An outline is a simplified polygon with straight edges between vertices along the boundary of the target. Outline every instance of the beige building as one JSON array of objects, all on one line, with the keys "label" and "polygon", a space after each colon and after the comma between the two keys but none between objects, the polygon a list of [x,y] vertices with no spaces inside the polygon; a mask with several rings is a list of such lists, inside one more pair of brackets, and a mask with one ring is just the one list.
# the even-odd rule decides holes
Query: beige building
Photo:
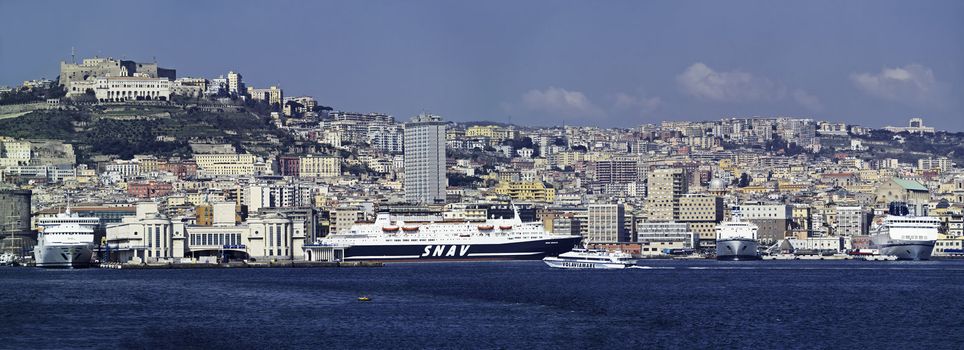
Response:
[{"label": "beige building", "polygon": [[689,224],[689,228],[695,236],[699,247],[709,248],[715,246],[716,237],[715,232],[716,225],[723,221],[724,211],[723,198],[714,196],[693,194],[688,194],[678,198],[678,211],[674,221]]},{"label": "beige building", "polygon": [[681,168],[654,169],[648,175],[646,206],[648,221],[672,221],[679,216],[679,199],[683,194],[687,193],[688,187],[688,183],[685,170]]},{"label": "beige building", "polygon": [[184,257],[185,248],[184,241],[185,225],[178,221],[173,221],[159,213],[156,203],[139,203],[136,207],[136,213],[134,217],[123,217],[121,223],[108,225],[106,229],[106,242],[110,246],[111,260],[122,262],[150,262],[173,261],[173,259]]},{"label": "beige building", "polygon": [[76,162],[76,156],[72,145],[63,141],[51,140],[22,140],[0,136],[0,169],[10,166],[45,165],[60,165],[64,164],[73,166]]},{"label": "beige building", "polygon": [[844,206],[836,207],[835,224],[835,234],[839,236],[852,236],[865,235],[869,234],[869,222],[866,211],[862,207],[856,206],[850,207]]},{"label": "beige building", "polygon": [[696,248],[695,244],[696,242],[695,233],[691,231],[690,225],[686,223],[662,222],[658,223],[638,223],[636,226],[636,242],[649,244],[645,245],[650,249],[641,249],[641,255],[664,255],[664,249],[675,249]]},{"label": "beige building", "polygon": [[337,157],[319,156],[310,156],[300,157],[299,162],[299,177],[336,177],[341,175],[341,159]]},{"label": "beige building", "polygon": [[310,111],[317,107],[317,102],[313,97],[307,96],[299,96],[301,97],[297,97],[290,99],[302,105],[308,111]]},{"label": "beige building", "polygon": [[260,89],[252,87],[247,87],[247,93],[249,97],[253,100],[258,101],[268,101],[270,97],[270,93],[269,89]]},{"label": "beige building", "polygon": [[173,221],[159,214],[155,203],[138,204],[136,216],[124,218],[121,223],[107,226],[107,241],[113,253],[112,260],[123,262],[179,262],[185,259],[195,259],[203,257],[226,257],[230,259],[283,260],[301,259],[306,230],[303,224],[295,224],[288,218],[279,214],[271,214],[250,217],[246,222],[236,223],[235,203],[215,203],[213,207],[212,222],[205,226],[186,225],[179,221]]},{"label": "beige building", "polygon": [[228,93],[232,95],[243,95],[246,91],[243,81],[242,82],[243,77],[240,73],[229,71],[227,78],[228,84]]},{"label": "beige building", "polygon": [[211,176],[247,176],[255,174],[255,167],[256,159],[254,155],[250,154],[195,154],[194,156],[198,167],[198,171]]},{"label": "beige building", "polygon": [[86,94],[88,90],[92,90],[96,99],[101,102],[112,102],[148,100],[167,101],[172,93],[172,82],[165,78],[156,78],[141,76],[133,76],[129,77],[104,77],[83,81],[73,81],[68,86],[67,97],[74,97]]},{"label": "beige building", "polygon": [[276,86],[271,86],[269,89],[269,98],[268,100],[269,104],[276,104],[281,105],[283,101],[284,97],[282,89]]},{"label": "beige building", "polygon": [[329,234],[338,233],[342,233],[346,230],[350,229],[355,223],[364,219],[364,212],[358,208],[352,207],[339,207],[329,212]]},{"label": "beige building", "polygon": [[203,78],[181,78],[172,82],[172,93],[176,95],[192,97],[201,97],[207,90],[207,80]]},{"label": "beige building", "polygon": [[531,201],[549,203],[554,202],[556,190],[552,187],[545,184],[541,181],[524,182],[510,181],[501,181],[496,187],[494,191],[499,194],[508,196],[514,200],[525,201]]},{"label": "beige building", "polygon": [[807,233],[808,235],[812,234],[813,227],[812,214],[813,209],[810,205],[796,204],[791,207],[791,219],[794,231]]},{"label": "beige building", "polygon": [[791,228],[792,210],[792,206],[781,204],[747,204],[740,206],[740,213],[744,219],[755,224],[759,227],[758,236],[761,243],[770,244],[786,237]]},{"label": "beige building", "polygon": [[[226,250],[237,252],[234,256],[242,258],[253,258],[257,260],[288,260],[301,257],[304,240],[304,233],[296,234],[291,220],[279,214],[267,214],[269,215],[251,217],[246,222],[236,225],[220,225],[216,222],[214,226],[207,227],[195,226],[188,227],[188,252],[196,255],[208,255]],[[215,217],[219,209],[215,206]],[[233,215],[233,203],[231,209]]]},{"label": "beige building", "polygon": [[950,159],[946,157],[939,157],[937,158],[930,157],[926,158],[918,159],[918,169],[922,171],[926,171],[935,170],[942,172],[946,172],[952,168],[952,163]]},{"label": "beige building", "polygon": [[498,140],[511,139],[516,136],[516,131],[496,125],[478,125],[469,127],[465,130],[465,137],[485,137]]},{"label": "beige building", "polygon": [[629,242],[631,239],[630,232],[626,230],[625,211],[625,206],[622,204],[593,204],[588,206],[587,215],[588,232],[586,239],[590,242],[598,243],[603,242]]},{"label": "beige building", "polygon": [[132,61],[118,60],[111,58],[95,58],[82,59],[82,63],[78,64],[61,61],[60,68],[59,83],[64,86],[69,88],[72,82],[77,82],[95,79],[105,77],[125,77],[137,75],[152,78],[163,78],[168,80],[172,80],[176,79],[176,71],[172,69],[159,68],[156,63],[141,63]]},{"label": "beige building", "polygon": [[886,205],[892,202],[905,202],[910,210],[912,215],[927,215],[929,204],[931,197],[929,189],[917,181],[898,178],[894,177],[885,181],[878,186],[876,193],[876,202],[880,205]]},{"label": "beige building", "polygon": [[585,160],[586,156],[584,153],[571,151],[565,151],[563,152],[559,152],[553,153],[550,157],[550,164],[560,168],[563,168],[574,165],[576,163]]},{"label": "beige building", "polygon": [[17,140],[9,138],[0,137],[0,168],[11,166],[22,166],[29,165],[31,160],[31,144],[29,141]]}]

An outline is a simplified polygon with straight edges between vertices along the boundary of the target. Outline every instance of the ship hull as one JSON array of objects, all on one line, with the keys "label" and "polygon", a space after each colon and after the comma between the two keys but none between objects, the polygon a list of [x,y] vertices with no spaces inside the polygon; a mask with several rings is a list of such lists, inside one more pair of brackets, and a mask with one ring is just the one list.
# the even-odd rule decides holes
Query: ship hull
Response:
[{"label": "ship hull", "polygon": [[758,252],[758,242],[751,240],[718,240],[716,246],[717,260],[735,261],[752,260],[760,260],[761,258]]},{"label": "ship hull", "polygon": [[555,256],[570,251],[580,242],[581,237],[569,237],[515,242],[477,244],[456,242],[449,244],[442,242],[438,244],[382,245],[352,245],[344,248],[346,261],[401,261],[412,262],[441,261],[530,260],[538,260],[548,256]]},{"label": "ship hull", "polygon": [[73,245],[38,245],[34,247],[35,266],[46,268],[84,268],[91,266],[92,254],[92,250],[91,245],[85,244],[75,244]]},{"label": "ship hull", "polygon": [[895,240],[887,242],[876,243],[881,255],[889,255],[896,256],[898,260],[929,260],[934,247],[935,241],[912,241]]}]

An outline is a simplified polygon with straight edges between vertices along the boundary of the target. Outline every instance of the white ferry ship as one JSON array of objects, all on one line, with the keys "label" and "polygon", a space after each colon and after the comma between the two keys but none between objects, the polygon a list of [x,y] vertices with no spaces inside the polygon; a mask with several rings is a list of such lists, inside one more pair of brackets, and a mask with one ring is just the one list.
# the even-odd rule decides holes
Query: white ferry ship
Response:
[{"label": "white ferry ship", "polygon": [[900,203],[891,203],[888,214],[876,227],[870,238],[872,247],[879,250],[881,255],[890,255],[895,256],[900,260],[929,260],[938,236],[940,223],[938,218],[922,216],[908,216],[906,206]]},{"label": "white ferry ship", "polygon": [[94,230],[99,224],[99,218],[93,217],[82,217],[70,212],[69,206],[66,211],[52,218],[40,218],[38,224],[39,228],[37,244],[34,248],[35,266],[40,267],[53,267],[70,268],[87,267],[91,264],[94,239]]},{"label": "white ferry ship", "polygon": [[569,269],[622,269],[636,265],[637,261],[630,254],[622,252],[610,252],[603,250],[594,250],[578,248],[568,252],[564,253],[556,257],[547,257],[542,260],[551,267]]},{"label": "white ferry ship", "polygon": [[729,221],[722,222],[716,226],[716,252],[718,260],[759,260],[760,256],[758,250],[758,226],[752,223],[743,221],[738,213],[734,213],[733,218]]},{"label": "white ferry ship", "polygon": [[516,212],[512,219],[490,219],[484,222],[449,221],[423,222],[392,220],[389,213],[379,213],[374,223],[354,225],[344,232],[332,234],[320,240],[316,245],[343,248],[345,261],[429,261],[452,260],[491,260],[540,259],[547,256],[555,256],[571,250],[582,238],[576,235],[558,235],[546,232],[541,222],[523,223]]}]

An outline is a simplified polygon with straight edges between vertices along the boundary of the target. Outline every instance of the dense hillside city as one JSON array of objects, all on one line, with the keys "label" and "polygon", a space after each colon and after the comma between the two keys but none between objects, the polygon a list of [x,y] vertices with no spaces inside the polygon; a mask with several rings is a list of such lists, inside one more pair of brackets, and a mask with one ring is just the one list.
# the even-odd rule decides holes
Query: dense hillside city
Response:
[{"label": "dense hillside city", "polygon": [[[108,259],[155,261],[224,254],[225,246],[243,258],[299,260],[317,239],[349,230],[355,223],[375,221],[378,212],[476,223],[515,214],[525,222],[541,222],[549,233],[579,235],[595,246],[649,256],[712,251],[716,243],[715,227],[739,210],[743,218],[759,226],[759,241],[770,250],[835,253],[867,247],[871,226],[883,216],[889,202],[906,202],[911,213],[939,218],[941,235],[933,255],[960,254],[964,235],[964,149],[964,134],[930,128],[922,117],[908,116],[907,125],[880,128],[790,116],[728,116],[708,121],[668,121],[628,129],[560,125],[543,127],[486,122],[454,122],[445,116],[423,115],[399,118],[385,113],[337,110],[337,101],[320,101],[310,96],[288,97],[280,86],[248,87],[239,71],[216,77],[177,77],[175,69],[160,68],[157,64],[97,57],[61,64],[58,79],[25,81],[21,86],[0,89],[0,197],[8,204],[0,214],[6,248],[27,250],[35,238],[39,219],[57,216],[69,206],[74,213],[101,218],[95,243],[115,253]],[[277,223],[286,232],[284,242],[257,237]],[[165,227],[164,244],[152,244],[146,234],[153,227]]]}]

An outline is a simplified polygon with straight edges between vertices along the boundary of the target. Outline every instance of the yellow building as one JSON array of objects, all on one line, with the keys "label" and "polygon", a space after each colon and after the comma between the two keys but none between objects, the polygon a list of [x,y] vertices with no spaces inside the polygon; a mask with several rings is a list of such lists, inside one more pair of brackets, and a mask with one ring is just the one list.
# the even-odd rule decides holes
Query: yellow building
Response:
[{"label": "yellow building", "polygon": [[10,138],[0,137],[0,167],[13,166],[28,165],[31,159],[31,145],[29,141],[20,141]]},{"label": "yellow building", "polygon": [[213,226],[213,207],[208,204],[204,204],[196,206],[196,224],[199,226]]},{"label": "yellow building", "polygon": [[206,174],[216,176],[224,176],[253,175],[255,172],[255,159],[254,155],[248,154],[195,154],[195,160],[199,170]]},{"label": "yellow building", "polygon": [[185,194],[185,202],[192,204],[199,204],[206,203],[208,196],[206,193],[194,192],[190,192]]},{"label": "yellow building", "polygon": [[787,181],[778,181],[778,190],[785,193],[787,192],[794,193],[803,191],[807,189],[808,185],[805,184],[795,183]]},{"label": "yellow building", "polygon": [[724,171],[731,171],[736,168],[734,168],[734,166],[733,161],[730,159],[721,159],[719,162],[719,168]]},{"label": "yellow building", "polygon": [[765,185],[759,185],[749,186],[741,188],[737,188],[736,191],[747,194],[765,194],[769,193],[773,191],[773,187],[769,185],[763,184]]},{"label": "yellow building", "polygon": [[554,202],[556,192],[554,188],[546,186],[543,182],[539,181],[533,182],[501,182],[496,186],[495,191],[497,194],[509,196],[514,200],[543,202],[550,203]]},{"label": "yellow building", "polygon": [[337,157],[317,156],[310,156],[300,157],[300,162],[299,177],[338,177],[341,173],[341,159]]},{"label": "yellow building", "polygon": [[283,90],[276,86],[271,86],[269,89],[269,101],[268,99],[269,104],[276,104],[280,105],[282,103],[283,99]]},{"label": "yellow building", "polygon": [[558,167],[563,168],[570,166],[580,161],[585,161],[585,154],[579,152],[565,151],[561,152],[553,153],[550,157],[551,163]]},{"label": "yellow building", "polygon": [[515,137],[515,131],[494,125],[478,125],[466,128],[465,137],[484,137],[501,140],[506,139],[511,139]]}]

